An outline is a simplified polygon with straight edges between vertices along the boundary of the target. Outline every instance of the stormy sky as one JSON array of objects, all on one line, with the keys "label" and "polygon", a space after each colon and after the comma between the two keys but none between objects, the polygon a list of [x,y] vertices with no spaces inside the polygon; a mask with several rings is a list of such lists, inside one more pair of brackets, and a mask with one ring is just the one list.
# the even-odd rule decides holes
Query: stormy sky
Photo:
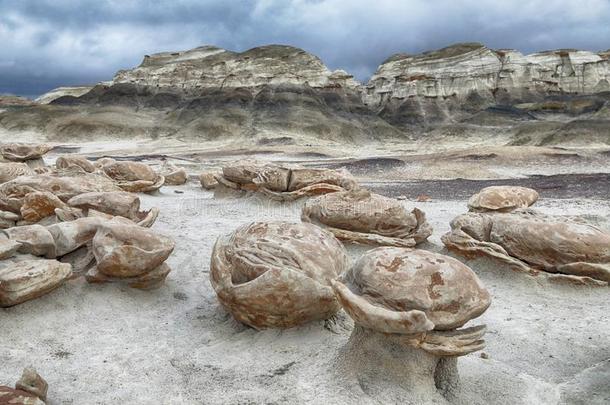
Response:
[{"label": "stormy sky", "polygon": [[414,53],[446,46],[458,42],[481,42],[493,48],[515,48],[525,52],[561,48],[604,50],[610,48],[610,0],[281,0],[96,0],[88,1],[66,0],[0,0],[0,93],[36,96],[58,86],[94,83],[112,78],[116,70],[136,66],[145,54],[169,50],[183,50],[210,43],[236,52],[271,43],[297,46],[317,55],[330,67],[344,69],[365,81],[385,58],[396,52]]}]

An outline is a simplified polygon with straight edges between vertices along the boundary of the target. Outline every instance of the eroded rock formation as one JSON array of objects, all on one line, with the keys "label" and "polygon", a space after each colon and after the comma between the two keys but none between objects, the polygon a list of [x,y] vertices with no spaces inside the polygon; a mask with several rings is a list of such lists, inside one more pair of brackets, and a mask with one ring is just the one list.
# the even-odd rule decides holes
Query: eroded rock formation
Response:
[{"label": "eroded rock formation", "polygon": [[458,329],[484,312],[491,303],[490,295],[471,269],[455,259],[431,252],[401,248],[386,247],[372,250],[363,255],[339,280],[333,281],[333,288],[343,308],[354,320],[355,326],[348,342],[339,355],[339,367],[345,381],[365,383],[369,394],[384,403],[396,403],[406,401],[413,403],[444,403],[443,396],[450,399],[459,388],[457,357],[482,349],[485,326]]},{"label": "eroded rock formation", "polygon": [[469,213],[458,216],[451,223],[451,232],[442,236],[442,241],[448,248],[468,257],[487,256],[509,265],[513,269],[525,272],[533,276],[543,276],[551,280],[596,285],[607,285],[610,280],[610,234],[585,222],[566,217],[545,215],[532,210],[520,209],[507,213]]},{"label": "eroded rock formation", "polygon": [[220,302],[237,320],[258,329],[269,328],[290,328],[313,320],[326,319],[338,311],[339,306],[331,287],[331,281],[348,268],[348,258],[344,246],[328,232],[312,224],[280,222],[256,222],[241,227],[230,234],[217,240],[212,255],[210,271],[210,280]]},{"label": "eroded rock formation", "polygon": [[216,180],[222,185],[235,190],[257,191],[275,200],[292,200],[307,196],[323,194],[353,189],[357,187],[357,183],[348,171],[344,169],[339,170],[308,168],[293,166],[279,166],[271,163],[248,162],[234,164],[223,167],[221,175],[216,175]]},{"label": "eroded rock formation", "polygon": [[331,193],[308,200],[303,207],[301,219],[321,226],[333,233],[340,240],[357,243],[379,245],[411,247],[426,240],[432,233],[432,229],[426,220],[425,215],[422,211],[416,208],[410,213],[403,207],[400,201],[378,195],[364,189]]},{"label": "eroded rock formation", "polygon": [[47,398],[48,384],[34,369],[29,367],[24,369],[22,376],[16,384],[14,389],[6,386],[0,386],[0,404],[13,405],[44,405]]},{"label": "eroded rock formation", "polygon": [[482,189],[476,194],[471,197],[468,202],[468,207],[470,211],[510,211],[519,208],[527,208],[534,204],[538,199],[539,195],[536,191],[530,188],[515,186],[491,186]]}]

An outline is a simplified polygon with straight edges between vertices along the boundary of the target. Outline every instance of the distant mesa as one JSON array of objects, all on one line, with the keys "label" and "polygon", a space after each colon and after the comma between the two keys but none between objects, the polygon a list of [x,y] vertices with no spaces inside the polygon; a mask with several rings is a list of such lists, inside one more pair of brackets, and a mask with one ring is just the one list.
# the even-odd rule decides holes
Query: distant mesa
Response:
[{"label": "distant mesa", "polygon": [[[608,110],[610,103],[610,50],[597,53],[572,49],[551,50],[525,55],[513,49],[491,49],[479,43],[460,43],[436,50],[415,54],[398,53],[386,59],[366,84],[359,83],[349,72],[329,69],[318,57],[298,48],[281,45],[266,45],[238,53],[213,46],[204,46],[189,50],[146,55],[140,65],[132,69],[118,71],[112,80],[92,87],[83,86],[58,88],[38,98],[37,103],[69,107],[79,106],[89,108],[106,107],[127,108],[130,112],[171,111],[170,115],[156,115],[151,118],[104,122],[106,116],[90,113],[94,120],[71,116],[71,110],[62,110],[62,123],[50,122],[46,116],[6,118],[0,122],[5,127],[59,132],[63,135],[79,136],[82,131],[105,133],[109,130],[117,137],[126,134],[198,137],[202,139],[244,138],[259,141],[280,137],[291,142],[302,137],[332,142],[414,138],[433,131],[439,136],[449,133],[474,136],[490,127],[522,126],[524,131],[516,131],[505,140],[511,144],[554,144],[568,142],[607,142]],[[553,114],[565,117],[551,124],[548,120]]]}]

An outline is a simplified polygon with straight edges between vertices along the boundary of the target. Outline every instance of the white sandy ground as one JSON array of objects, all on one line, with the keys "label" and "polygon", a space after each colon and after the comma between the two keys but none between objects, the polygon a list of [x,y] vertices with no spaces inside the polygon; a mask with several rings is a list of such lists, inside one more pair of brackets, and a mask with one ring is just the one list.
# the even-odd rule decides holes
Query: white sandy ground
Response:
[{"label": "white sandy ground", "polygon": [[[334,404],[379,403],[365,392],[366,388],[347,384],[336,371],[335,355],[349,337],[353,322],[342,312],[332,320],[283,331],[279,330],[257,331],[236,323],[219,305],[208,279],[210,251],[216,238],[249,221],[278,219],[298,221],[302,202],[280,204],[254,198],[213,198],[213,193],[203,190],[192,181],[185,186],[164,187],[158,195],[142,196],[144,207],[157,206],[162,210],[154,229],[176,239],[177,247],[169,262],[173,269],[163,287],[154,291],[139,291],[115,284],[89,285],[83,280],[73,280],[45,297],[0,311],[0,383],[14,384],[25,365],[33,365],[49,383],[49,404],[276,404],[293,403]],[[469,263],[491,292],[494,300],[489,310],[472,324],[487,323],[487,360],[475,353],[459,359],[462,388],[456,404],[610,404],[610,305],[608,288],[550,285],[483,259]],[[435,201],[424,203],[404,202],[409,207],[416,205],[425,211],[436,232],[424,248],[441,252],[440,236],[449,229],[449,220],[465,211],[466,201]],[[607,229],[610,201],[592,200],[541,200],[536,206],[545,213],[574,215],[587,214]],[[354,259],[366,248],[348,247]]]}]

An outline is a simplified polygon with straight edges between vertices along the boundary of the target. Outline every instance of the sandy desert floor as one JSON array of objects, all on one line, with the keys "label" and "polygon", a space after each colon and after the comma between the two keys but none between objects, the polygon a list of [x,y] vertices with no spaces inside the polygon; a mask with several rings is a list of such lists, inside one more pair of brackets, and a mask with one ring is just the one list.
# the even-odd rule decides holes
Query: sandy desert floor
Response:
[{"label": "sandy desert floor", "polygon": [[[278,203],[252,196],[215,196],[192,179],[185,186],[163,187],[157,195],[141,195],[144,207],[158,206],[162,211],[154,229],[175,239],[178,247],[168,261],[173,269],[162,289],[143,292],[114,284],[90,285],[83,280],[73,280],[47,296],[0,311],[0,382],[12,384],[26,365],[33,365],[49,383],[49,404],[265,404],[298,403],[330,404],[379,403],[363,386],[348,385],[336,368],[336,355],[348,339],[353,323],[343,312],[333,319],[288,330],[256,331],[237,323],[218,303],[208,278],[210,254],[217,237],[253,220],[299,220],[302,202]],[[461,391],[454,404],[610,404],[610,300],[607,288],[551,284],[513,271],[493,262],[481,259],[468,262],[493,295],[492,307],[472,324],[487,323],[486,350],[460,358]],[[340,156],[328,150],[244,154],[194,150],[181,146],[163,152],[193,173],[236,159],[251,157],[329,166],[346,165],[372,190],[389,196],[405,196],[404,205],[423,209],[434,229],[433,237],[421,248],[445,253],[439,237],[449,230],[449,220],[466,211],[467,196],[492,182],[529,185],[540,189],[542,198],[535,207],[548,214],[581,215],[605,229],[610,229],[610,165],[604,151],[533,150],[535,157],[547,153],[572,154],[522,162],[505,150],[477,150],[474,154],[488,157],[459,160],[474,153],[443,151],[426,159],[411,152],[381,151]],[[113,145],[72,145],[63,148],[90,156],[142,155],[158,153],[155,145]],[[448,180],[451,165],[472,176],[455,175],[480,181]],[[347,246],[353,260],[367,247]],[[420,193],[432,196],[430,202],[414,202]],[[417,165],[439,169],[417,172],[408,169]],[[572,176],[526,177],[566,173]],[[390,158],[409,162],[403,166]],[[571,166],[561,159],[573,159]]]}]

